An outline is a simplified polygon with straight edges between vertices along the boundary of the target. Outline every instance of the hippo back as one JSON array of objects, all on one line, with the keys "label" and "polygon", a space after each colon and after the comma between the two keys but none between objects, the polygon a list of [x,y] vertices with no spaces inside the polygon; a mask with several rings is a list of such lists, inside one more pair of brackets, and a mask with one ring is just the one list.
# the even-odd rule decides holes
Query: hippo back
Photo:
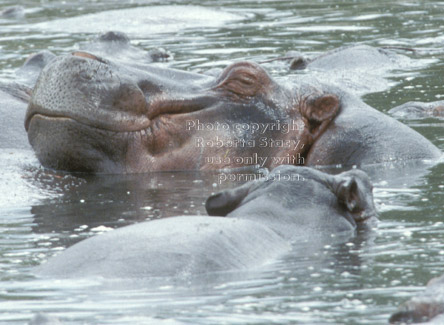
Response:
[{"label": "hippo back", "polygon": [[188,216],[186,217],[177,217],[141,223],[115,230],[108,233],[90,238],[71,247],[59,255],[37,268],[36,273],[42,275],[49,275],[59,277],[86,277],[97,276],[113,278],[135,278],[181,276],[185,277],[203,272],[247,268],[264,263],[278,254],[290,250],[290,245],[270,229],[256,223],[238,219],[230,218]]}]

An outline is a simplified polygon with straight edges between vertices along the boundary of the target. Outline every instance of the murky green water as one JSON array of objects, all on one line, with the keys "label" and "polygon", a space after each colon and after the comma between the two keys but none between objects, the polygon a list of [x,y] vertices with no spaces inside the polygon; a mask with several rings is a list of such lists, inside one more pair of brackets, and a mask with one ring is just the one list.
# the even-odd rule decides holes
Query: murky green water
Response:
[{"label": "murky green water", "polygon": [[[0,156],[0,324],[26,324],[35,313],[42,312],[58,317],[68,324],[383,324],[399,304],[421,289],[428,279],[444,272],[444,225],[443,221],[444,183],[444,164],[417,166],[386,165],[367,168],[375,183],[375,196],[380,218],[379,227],[370,233],[362,233],[345,243],[322,246],[295,247],[295,253],[261,269],[223,274],[208,275],[196,282],[174,282],[163,286],[119,289],[119,283],[104,287],[92,281],[65,282],[36,279],[30,274],[31,268],[71,244],[102,231],[144,220],[181,214],[204,214],[203,201],[209,193],[235,184],[228,183],[219,184],[215,174],[183,173],[165,173],[131,176],[76,176],[49,172],[40,168],[30,150],[1,150]],[[128,33],[134,46],[147,50],[161,46],[174,54],[174,60],[163,64],[180,69],[200,71],[223,67],[228,63],[242,59],[261,61],[284,55],[290,49],[313,55],[345,45],[360,43],[376,46],[415,48],[415,52],[396,50],[412,59],[410,63],[393,71],[346,71],[334,76],[317,71],[306,72],[353,89],[369,104],[382,111],[411,100],[432,101],[444,97],[443,80],[444,4],[437,1],[191,1],[83,1],[72,3],[67,1],[20,1],[25,9],[25,17],[0,19],[0,78],[10,80],[29,54],[45,49],[61,54],[71,51],[100,32],[112,29]],[[405,121],[444,150],[444,124],[438,120]],[[283,62],[266,64],[267,69],[276,77],[287,78],[289,74]],[[0,0],[0,9],[16,2]]]}]

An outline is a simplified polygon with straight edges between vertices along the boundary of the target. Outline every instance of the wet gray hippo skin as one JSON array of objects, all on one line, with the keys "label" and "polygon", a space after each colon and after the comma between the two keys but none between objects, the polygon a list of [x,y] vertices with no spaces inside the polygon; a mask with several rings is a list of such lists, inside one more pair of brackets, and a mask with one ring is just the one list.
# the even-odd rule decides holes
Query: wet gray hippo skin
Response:
[{"label": "wet gray hippo skin", "polygon": [[[138,67],[142,69],[149,63],[165,61],[173,57],[169,52],[163,49],[154,49],[147,51],[138,48],[131,45],[128,36],[122,32],[110,31],[99,35],[91,41],[79,43],[78,46],[81,50],[88,51],[100,55],[123,61],[126,64]],[[23,65],[15,72],[20,81],[28,86],[33,87],[36,83],[38,77],[43,68],[53,60],[57,56],[48,50],[44,50],[34,54],[30,55]]]},{"label": "wet gray hippo skin", "polygon": [[390,115],[396,118],[403,119],[410,119],[435,118],[444,118],[444,101],[439,101],[424,103],[426,102],[420,102],[412,101],[393,108],[388,111]]},{"label": "wet gray hippo skin", "polygon": [[0,127],[2,131],[0,134],[0,148],[30,149],[30,147],[26,132],[23,129],[23,122],[32,91],[39,74],[45,65],[53,59],[55,55],[48,51],[42,51],[42,52],[32,55],[27,59],[21,68],[16,71],[17,79],[13,82],[0,82],[0,113],[2,117],[0,121]]},{"label": "wet gray hippo skin", "polygon": [[11,6],[4,8],[1,10],[0,11],[0,18],[12,19],[16,19],[23,18],[25,15],[25,10],[23,6],[17,5],[15,6]]},{"label": "wet gray hippo skin", "polygon": [[137,64],[137,62],[142,63],[161,62],[172,58],[172,54],[162,48],[154,49],[147,51],[138,48],[131,45],[129,37],[124,33],[116,31],[111,31],[101,34],[92,41],[80,43],[79,48],[80,50],[89,52],[99,56],[111,57],[114,59],[120,59],[129,64]]},{"label": "wet gray hippo skin", "polygon": [[435,159],[441,156],[441,152],[429,141],[412,129],[365,104],[357,98],[342,91],[340,98],[348,105],[342,105],[342,111],[329,126],[329,127],[315,143],[311,148],[306,160],[306,165],[325,165],[342,164],[343,166],[362,165],[393,161],[428,159]]},{"label": "wet gray hippo skin", "polygon": [[284,165],[276,168],[266,178],[250,182],[239,187],[221,192],[209,197],[206,203],[207,212],[215,217],[201,216],[174,217],[139,223],[87,239],[78,243],[36,268],[36,275],[67,278],[77,277],[101,276],[107,278],[136,278],[182,276],[206,272],[257,267],[290,251],[291,245],[306,239],[320,240],[324,239],[331,243],[331,235],[340,233],[352,236],[358,224],[368,224],[369,220],[375,220],[376,214],[373,202],[372,186],[366,174],[358,170],[351,170],[335,176],[323,173],[310,168]]},{"label": "wet gray hippo skin", "polygon": [[431,324],[443,324],[444,318],[444,275],[436,278],[431,279],[427,285],[425,291],[414,297],[400,306],[398,311],[391,316],[389,320],[390,324],[400,324],[423,323],[428,322]]},{"label": "wet gray hippo skin", "polygon": [[38,313],[32,318],[28,325],[63,325],[63,323],[57,318],[53,316],[41,313]]},{"label": "wet gray hippo skin", "polygon": [[313,58],[307,58],[302,53],[295,51],[291,51],[286,54],[286,57],[291,58],[290,67],[291,70],[300,70],[308,68],[313,69],[331,70],[344,69],[360,69],[364,68],[368,69],[372,67],[378,69],[382,67],[391,68],[396,67],[404,59],[408,60],[408,58],[390,51],[381,48],[377,48],[366,45],[354,45],[337,48]]},{"label": "wet gray hippo skin", "polygon": [[1,131],[0,134],[0,148],[30,149],[30,148],[27,138],[26,132],[23,132],[23,120],[25,117],[26,109],[30,96],[31,89],[30,89],[25,86],[14,83],[0,83],[0,113],[2,117],[0,124]]},{"label": "wet gray hippo skin", "polygon": [[[281,163],[272,157],[297,157],[291,164],[323,165],[336,164],[347,165],[377,163],[392,160],[435,158],[440,155],[440,151],[421,135],[389,117],[371,108],[358,99],[336,88],[310,83],[281,84],[269,76],[260,65],[250,62],[233,63],[215,77],[147,65],[143,70],[98,57],[86,52],[76,52],[75,54],[56,58],[42,72],[33,92],[25,123],[29,140],[42,164],[46,167],[71,171],[118,173],[128,173],[164,170],[188,170],[229,168],[246,166],[244,162],[235,162],[235,156],[254,158],[248,164],[259,164],[263,167],[273,167]],[[277,125],[292,126],[288,133],[275,129],[263,133],[236,129],[232,125]],[[260,138],[267,139],[264,145]],[[276,140],[282,141],[276,146]]]},{"label": "wet gray hippo skin", "polygon": [[40,52],[30,55],[21,67],[16,71],[16,75],[19,81],[24,84],[32,88],[35,84],[39,75],[42,70],[49,62],[57,56],[48,50],[45,50]]}]

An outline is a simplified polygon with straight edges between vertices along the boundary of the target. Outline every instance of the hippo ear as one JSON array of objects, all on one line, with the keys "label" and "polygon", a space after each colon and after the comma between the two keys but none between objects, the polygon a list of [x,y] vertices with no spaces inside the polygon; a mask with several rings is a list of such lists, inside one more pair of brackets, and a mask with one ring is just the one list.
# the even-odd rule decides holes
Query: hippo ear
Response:
[{"label": "hippo ear", "polygon": [[314,96],[309,96],[305,101],[304,105],[300,107],[303,117],[307,119],[310,125],[319,124],[325,121],[331,121],[338,113],[340,106],[340,102],[339,98],[335,95],[331,94],[324,94],[320,95]]},{"label": "hippo ear", "polygon": [[205,206],[208,214],[211,216],[225,216],[232,211],[238,207],[242,200],[246,197],[255,181],[252,181],[247,183],[233,189],[225,190],[215,194],[207,198]]},{"label": "hippo ear", "polygon": [[418,323],[422,323],[428,319],[429,317],[425,314],[423,314],[423,311],[425,311],[429,308],[423,308],[426,307],[430,307],[428,306],[419,306],[418,310],[405,310],[399,311],[394,314],[393,313],[389,319],[389,323],[392,324],[405,324]]},{"label": "hippo ear", "polygon": [[350,212],[354,212],[358,208],[360,207],[361,203],[360,192],[358,184],[354,177],[350,177],[340,183],[337,189],[337,195],[339,202],[343,204]]},{"label": "hippo ear", "polygon": [[304,57],[300,56],[297,56],[293,58],[290,63],[290,70],[302,70],[306,68],[308,64],[308,62]]}]

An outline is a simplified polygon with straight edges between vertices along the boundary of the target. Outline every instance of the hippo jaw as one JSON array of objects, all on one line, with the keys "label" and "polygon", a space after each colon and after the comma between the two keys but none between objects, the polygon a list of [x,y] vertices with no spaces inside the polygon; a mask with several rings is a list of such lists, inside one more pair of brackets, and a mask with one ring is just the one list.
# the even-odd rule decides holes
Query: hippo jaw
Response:
[{"label": "hippo jaw", "polygon": [[[339,101],[335,96],[318,93],[297,97],[288,90],[276,84],[259,65],[248,62],[240,62],[227,67],[220,76],[216,78],[168,69],[149,67],[148,72],[125,67],[83,52],[78,52],[71,56],[57,58],[43,70],[35,87],[28,109],[25,124],[29,140],[39,159],[45,167],[70,171],[116,173],[128,173],[169,170],[215,169],[244,166],[228,160],[217,164],[206,161],[206,157],[232,157],[238,155],[258,155],[266,157],[289,154],[304,154],[339,112]],[[263,134],[270,139],[299,141],[299,149],[289,150],[251,147],[247,150],[240,148],[199,147],[196,143],[197,137],[207,140],[216,137],[224,142],[237,138],[257,140],[257,134],[239,134],[238,130],[205,130],[187,129],[187,121],[198,121],[213,123],[222,119],[228,126],[239,121],[251,123],[269,123],[297,121],[299,129],[286,135],[276,131]],[[263,167],[274,167],[270,158]]]}]

